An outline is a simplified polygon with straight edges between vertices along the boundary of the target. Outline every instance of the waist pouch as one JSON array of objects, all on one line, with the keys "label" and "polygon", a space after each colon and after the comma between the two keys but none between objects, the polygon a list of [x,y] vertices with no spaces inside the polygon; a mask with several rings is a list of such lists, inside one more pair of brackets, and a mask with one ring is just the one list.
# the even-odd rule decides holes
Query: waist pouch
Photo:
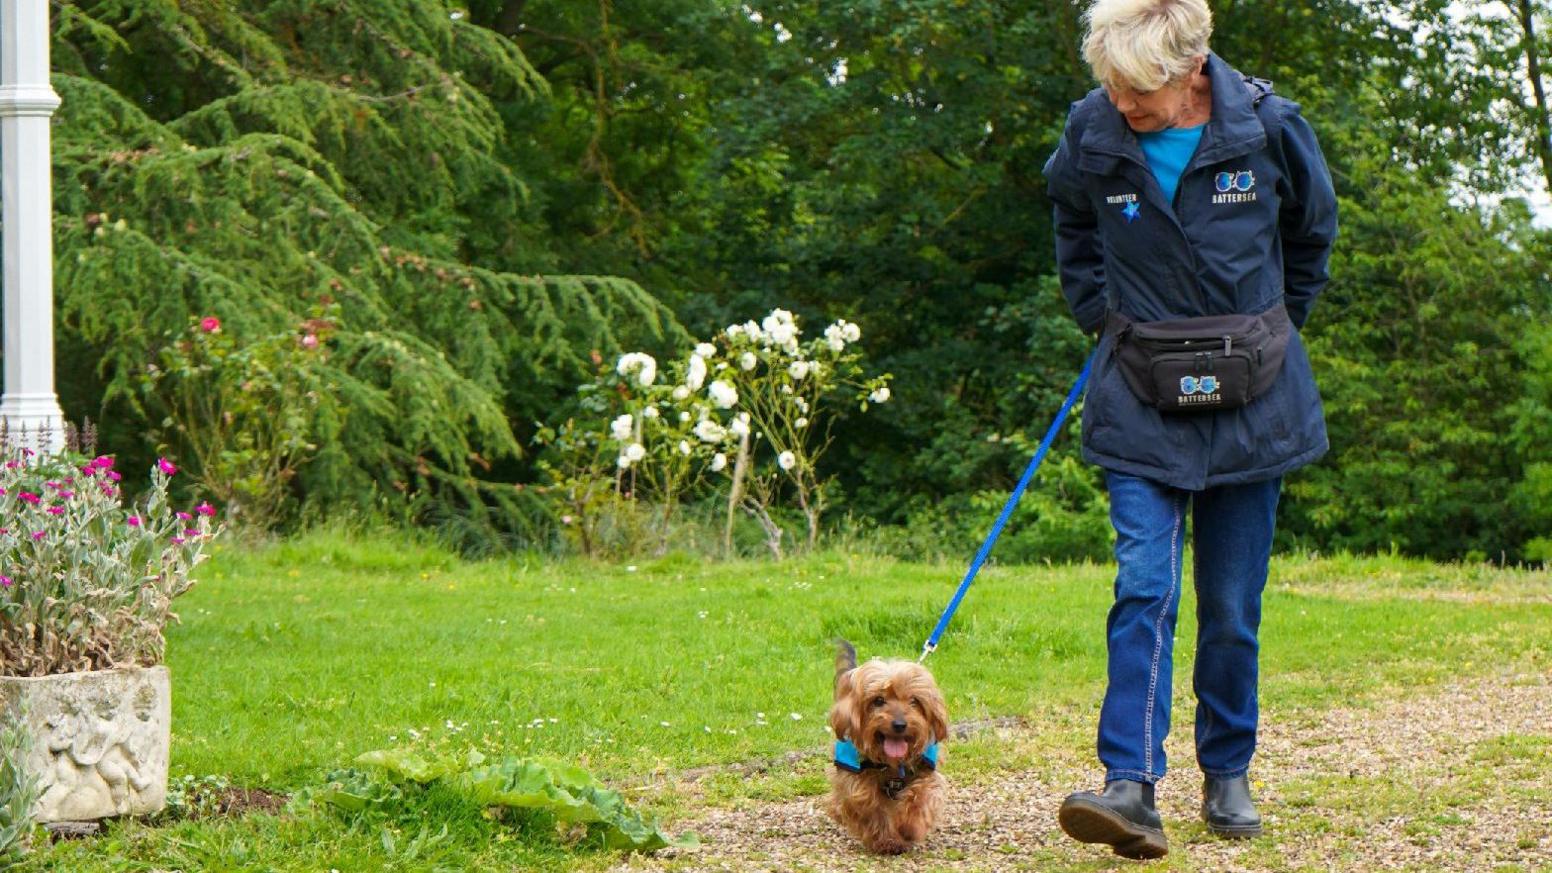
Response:
[{"label": "waist pouch", "polygon": [[1115,335],[1115,350],[1121,371],[1130,389],[1141,401],[1166,413],[1209,412],[1244,406],[1269,389],[1280,371],[1293,328],[1285,308],[1281,304],[1257,315],[1230,314],[1151,322],[1136,322],[1113,310],[1109,316],[1109,328]]}]

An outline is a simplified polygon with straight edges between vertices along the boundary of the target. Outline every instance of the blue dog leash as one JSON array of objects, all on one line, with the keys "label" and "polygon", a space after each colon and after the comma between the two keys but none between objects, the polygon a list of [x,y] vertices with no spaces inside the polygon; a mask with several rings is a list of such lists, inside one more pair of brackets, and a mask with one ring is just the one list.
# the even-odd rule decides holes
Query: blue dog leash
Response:
[{"label": "blue dog leash", "polygon": [[977,574],[1044,458],[1088,380],[1096,353],[1091,353],[1080,374],[1017,485],[1002,509],[988,536],[981,546],[966,574],[926,642],[918,659],[918,664],[936,649],[939,641]]}]

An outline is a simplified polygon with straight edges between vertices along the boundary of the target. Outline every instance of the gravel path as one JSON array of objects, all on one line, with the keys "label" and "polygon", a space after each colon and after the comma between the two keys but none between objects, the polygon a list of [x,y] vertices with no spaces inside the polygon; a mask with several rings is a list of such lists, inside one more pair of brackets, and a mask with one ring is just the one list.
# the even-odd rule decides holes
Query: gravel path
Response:
[{"label": "gravel path", "polygon": [[[1473,677],[1405,700],[1265,723],[1252,776],[1268,835],[1245,843],[1214,840],[1196,820],[1197,780],[1191,771],[1189,716],[1169,740],[1174,775],[1160,786],[1160,802],[1171,844],[1171,856],[1150,868],[1235,871],[1315,870],[1552,871],[1552,793],[1545,770],[1552,761],[1552,677],[1543,674]],[[821,797],[710,810],[671,829],[696,831],[701,847],[628,858],[616,871],[672,870],[1003,870],[1124,869],[1131,866],[1102,848],[1072,843],[1060,831],[1054,817],[1062,796],[1077,788],[1094,788],[1097,774],[1086,744],[1041,742],[1033,727],[1000,728],[995,742],[1029,745],[1038,768],[954,786],[944,821],[922,850],[889,860],[866,855],[823,815]]]}]

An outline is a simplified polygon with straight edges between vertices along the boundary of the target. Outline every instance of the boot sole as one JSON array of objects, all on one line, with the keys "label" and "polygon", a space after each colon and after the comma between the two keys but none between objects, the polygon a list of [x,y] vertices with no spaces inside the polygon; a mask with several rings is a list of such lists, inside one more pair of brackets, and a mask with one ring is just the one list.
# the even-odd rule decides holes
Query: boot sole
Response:
[{"label": "boot sole", "polygon": [[1154,859],[1163,857],[1168,853],[1166,837],[1162,831],[1139,825],[1107,808],[1081,800],[1068,800],[1059,811],[1059,823],[1064,833],[1081,842],[1111,845],[1114,854],[1131,859]]},{"label": "boot sole", "polygon": [[1226,839],[1251,839],[1262,835],[1263,829],[1261,825],[1238,826],[1227,827],[1214,825],[1207,823],[1208,830],[1215,836]]}]

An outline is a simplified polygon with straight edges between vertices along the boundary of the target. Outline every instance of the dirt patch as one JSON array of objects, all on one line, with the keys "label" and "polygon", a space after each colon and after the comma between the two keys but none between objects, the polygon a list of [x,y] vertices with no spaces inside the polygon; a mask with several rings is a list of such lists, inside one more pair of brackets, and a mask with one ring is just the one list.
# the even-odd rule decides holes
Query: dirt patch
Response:
[{"label": "dirt patch", "polygon": [[[1552,795],[1543,772],[1552,754],[1552,676],[1507,674],[1467,679],[1398,701],[1266,720],[1252,774],[1267,833],[1257,840],[1232,842],[1214,840],[1197,821],[1198,777],[1188,767],[1192,759],[1189,718],[1169,740],[1175,774],[1160,785],[1160,803],[1171,845],[1171,856],[1155,868],[1227,871],[1358,870],[1474,871],[1552,869]],[[1055,817],[1061,798],[1074,789],[1096,787],[1097,767],[1086,744],[1042,742],[1029,726],[998,731],[998,742],[1031,745],[1038,768],[955,785],[945,820],[923,849],[896,860],[868,857],[822,814],[822,797],[713,810],[672,826],[700,834],[702,847],[625,860],[616,870],[1049,870],[1130,868],[1101,848],[1073,843],[1060,832]]]}]

